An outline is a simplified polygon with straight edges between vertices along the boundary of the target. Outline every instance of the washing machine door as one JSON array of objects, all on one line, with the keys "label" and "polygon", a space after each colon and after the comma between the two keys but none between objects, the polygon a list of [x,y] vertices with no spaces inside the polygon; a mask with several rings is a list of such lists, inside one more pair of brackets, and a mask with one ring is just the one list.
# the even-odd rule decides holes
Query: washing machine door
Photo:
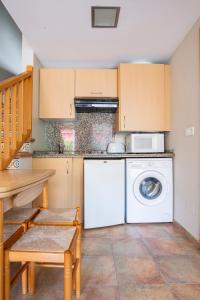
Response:
[{"label": "washing machine door", "polygon": [[160,172],[154,171],[146,171],[138,176],[135,181],[134,184],[133,191],[136,198],[140,203],[146,206],[151,206],[160,204],[161,202],[166,200],[165,199],[167,194],[167,182],[165,178]]}]

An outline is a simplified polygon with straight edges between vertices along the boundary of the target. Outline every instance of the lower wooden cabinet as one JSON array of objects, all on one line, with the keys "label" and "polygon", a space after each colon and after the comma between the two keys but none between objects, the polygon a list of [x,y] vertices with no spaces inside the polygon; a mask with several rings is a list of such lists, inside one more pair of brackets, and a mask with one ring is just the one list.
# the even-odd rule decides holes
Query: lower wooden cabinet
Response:
[{"label": "lower wooden cabinet", "polygon": [[81,213],[83,210],[83,158],[33,158],[33,169],[56,169],[56,174],[49,179],[49,208],[74,208],[78,206],[81,208]]}]

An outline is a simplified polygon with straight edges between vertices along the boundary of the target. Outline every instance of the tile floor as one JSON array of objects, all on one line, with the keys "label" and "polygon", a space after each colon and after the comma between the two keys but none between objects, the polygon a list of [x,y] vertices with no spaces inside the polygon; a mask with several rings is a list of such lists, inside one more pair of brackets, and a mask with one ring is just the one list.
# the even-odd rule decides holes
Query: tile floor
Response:
[{"label": "tile floor", "polygon": [[[82,293],[79,300],[200,300],[200,250],[197,244],[187,238],[182,230],[177,226],[170,224],[149,224],[147,225],[123,225],[107,228],[91,230],[85,231],[83,235],[82,256]],[[63,300],[63,274],[62,269],[48,269],[44,268],[38,270],[37,279],[37,291],[35,296],[22,296],[20,290],[20,283],[12,289],[12,300]],[[72,300],[76,300],[75,296]]]}]

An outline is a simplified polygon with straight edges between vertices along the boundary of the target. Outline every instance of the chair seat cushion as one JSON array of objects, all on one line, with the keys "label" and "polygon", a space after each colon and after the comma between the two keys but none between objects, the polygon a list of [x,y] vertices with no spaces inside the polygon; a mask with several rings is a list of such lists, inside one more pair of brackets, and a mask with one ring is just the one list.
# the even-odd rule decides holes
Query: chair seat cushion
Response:
[{"label": "chair seat cushion", "polygon": [[29,208],[19,207],[15,207],[8,210],[8,211],[4,213],[4,223],[10,223],[21,224],[28,221],[32,219],[38,211],[38,209],[36,208]]},{"label": "chair seat cushion", "polygon": [[24,252],[28,251],[43,252],[63,252],[69,249],[70,245],[75,234],[76,229],[75,227],[57,226],[34,226],[27,231],[12,247],[11,250]]},{"label": "chair seat cushion", "polygon": [[4,224],[3,231],[3,241],[4,243],[15,234],[18,230],[22,228],[20,225],[12,224]]},{"label": "chair seat cushion", "polygon": [[49,209],[43,209],[34,219],[34,223],[54,223],[64,225],[64,224],[73,223],[76,219],[77,214],[77,210],[75,209],[54,208],[53,208]]}]

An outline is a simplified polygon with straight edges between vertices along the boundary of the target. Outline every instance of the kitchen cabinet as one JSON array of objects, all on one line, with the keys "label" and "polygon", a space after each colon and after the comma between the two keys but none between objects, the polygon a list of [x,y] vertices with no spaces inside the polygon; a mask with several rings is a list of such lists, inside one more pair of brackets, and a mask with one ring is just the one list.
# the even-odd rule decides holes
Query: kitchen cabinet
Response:
[{"label": "kitchen cabinet", "polygon": [[169,131],[170,129],[170,67],[162,64],[120,64],[118,72],[118,85],[119,105],[119,109],[117,117],[117,130],[122,131]]},{"label": "kitchen cabinet", "polygon": [[83,158],[77,157],[72,159],[72,207],[80,207],[81,211],[81,219],[83,222],[83,194],[84,192],[83,179],[84,162]]},{"label": "kitchen cabinet", "polygon": [[40,118],[58,119],[61,118],[65,119],[68,118],[75,118],[74,99],[75,71],[68,69],[40,69],[40,97],[39,114]]},{"label": "kitchen cabinet", "polygon": [[77,69],[75,75],[76,78],[75,83],[75,97],[84,97],[95,98],[108,97],[113,98],[117,97],[117,70],[115,69]]},{"label": "kitchen cabinet", "polygon": [[56,174],[49,179],[48,187],[49,191],[48,196],[49,194],[49,208],[74,208],[78,206],[81,208],[81,213],[83,210],[83,158],[78,158],[80,157],[74,158],[71,157],[67,158],[46,158],[40,157],[42,158],[33,158],[33,169],[56,169]]}]

